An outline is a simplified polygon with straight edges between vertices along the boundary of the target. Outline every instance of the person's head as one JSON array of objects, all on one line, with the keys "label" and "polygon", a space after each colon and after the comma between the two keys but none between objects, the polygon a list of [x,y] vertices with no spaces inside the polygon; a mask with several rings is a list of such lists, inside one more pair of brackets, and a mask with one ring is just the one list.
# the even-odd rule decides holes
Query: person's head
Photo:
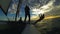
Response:
[{"label": "person's head", "polygon": [[28,7],[28,5],[24,6],[27,7]]}]

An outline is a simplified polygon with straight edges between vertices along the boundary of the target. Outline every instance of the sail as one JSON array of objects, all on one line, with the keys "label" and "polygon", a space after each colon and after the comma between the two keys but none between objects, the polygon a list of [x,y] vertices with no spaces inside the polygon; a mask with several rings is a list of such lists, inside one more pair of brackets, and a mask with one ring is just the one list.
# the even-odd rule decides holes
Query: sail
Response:
[{"label": "sail", "polygon": [[0,5],[2,9],[3,9],[5,14],[6,14],[9,7],[10,3],[11,0],[0,0]]}]

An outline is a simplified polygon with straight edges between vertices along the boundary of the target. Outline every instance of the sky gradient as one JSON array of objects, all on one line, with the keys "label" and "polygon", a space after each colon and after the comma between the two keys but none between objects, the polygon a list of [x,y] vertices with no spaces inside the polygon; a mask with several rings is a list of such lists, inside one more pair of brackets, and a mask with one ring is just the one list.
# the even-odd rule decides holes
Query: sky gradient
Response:
[{"label": "sky gradient", "polygon": [[[26,3],[30,8],[30,9],[31,18],[36,18],[34,17],[38,18],[35,16],[39,16],[37,15],[41,13],[45,14],[46,18],[48,16],[60,16],[60,1],[59,3],[60,0],[56,1],[58,0],[26,0],[28,1],[24,0],[23,1],[20,8],[19,16],[24,18],[25,16],[25,10],[24,10]],[[10,6],[8,10],[8,15],[7,15],[10,20],[14,20],[17,9],[18,1],[20,0],[12,0]],[[7,19],[7,18],[4,14],[0,8],[0,20],[8,20]],[[19,17],[18,18],[19,20]],[[3,19],[3,18],[4,18],[5,19]]]}]

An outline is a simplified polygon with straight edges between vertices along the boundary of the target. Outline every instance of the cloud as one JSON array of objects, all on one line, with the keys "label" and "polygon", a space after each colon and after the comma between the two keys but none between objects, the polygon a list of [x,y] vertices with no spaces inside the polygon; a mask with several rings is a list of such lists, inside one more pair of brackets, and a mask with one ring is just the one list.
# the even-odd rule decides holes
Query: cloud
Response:
[{"label": "cloud", "polygon": [[18,2],[17,2],[13,0],[11,1],[14,3],[12,3],[10,8],[9,8],[8,12],[12,14],[15,14],[17,10]]},{"label": "cloud", "polygon": [[55,0],[54,5],[56,6],[60,5],[60,0]]},{"label": "cloud", "polygon": [[50,11],[54,8],[53,3],[54,5],[55,0],[52,0],[50,1],[46,4],[38,8],[36,8],[36,7],[31,9],[32,13],[32,14],[36,14],[37,15],[42,13],[45,14],[45,13]]},{"label": "cloud", "polygon": [[54,5],[55,0],[53,0],[49,1],[46,5],[41,6],[40,10],[45,11],[43,12],[48,12],[52,10],[54,8],[53,3]]},{"label": "cloud", "polygon": [[15,14],[17,10],[9,8],[8,12],[12,14]]}]

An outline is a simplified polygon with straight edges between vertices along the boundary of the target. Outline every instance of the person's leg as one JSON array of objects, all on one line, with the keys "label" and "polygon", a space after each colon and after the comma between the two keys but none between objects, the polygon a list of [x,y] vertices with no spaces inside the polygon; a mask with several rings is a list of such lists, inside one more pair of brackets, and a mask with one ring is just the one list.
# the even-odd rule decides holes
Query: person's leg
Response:
[{"label": "person's leg", "polygon": [[29,23],[30,21],[30,14],[28,14],[29,21],[28,19]]},{"label": "person's leg", "polygon": [[25,20],[24,20],[26,23],[27,15],[28,14],[25,14]]}]

